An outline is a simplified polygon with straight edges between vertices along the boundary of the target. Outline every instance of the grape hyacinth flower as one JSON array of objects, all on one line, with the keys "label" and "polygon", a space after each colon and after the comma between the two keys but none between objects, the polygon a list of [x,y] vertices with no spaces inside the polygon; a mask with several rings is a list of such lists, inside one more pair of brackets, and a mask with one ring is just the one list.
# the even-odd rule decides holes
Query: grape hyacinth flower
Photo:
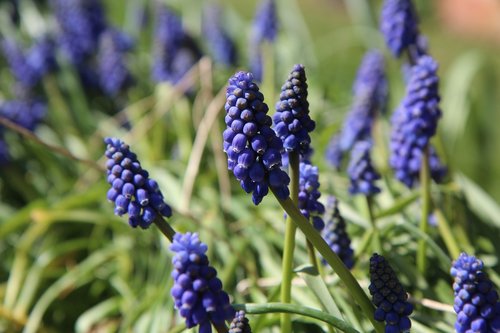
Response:
[{"label": "grape hyacinth flower", "polygon": [[223,134],[224,144],[224,150],[228,157],[228,169],[232,171],[242,187],[248,193],[252,193],[252,199],[255,205],[258,205],[271,187],[280,199],[286,199],[289,195],[288,185],[290,181],[289,177],[281,168],[282,163],[281,159],[282,143],[271,128],[272,120],[267,114],[269,109],[257,85],[253,81],[252,73],[239,72],[229,79],[226,95],[225,109],[226,113],[225,120],[227,127]]},{"label": "grape hyacinth flower", "polygon": [[47,107],[45,103],[39,100],[33,99],[29,100],[11,100],[0,102],[0,116],[4,117],[16,124],[32,132],[45,116],[47,112]]},{"label": "grape hyacinth flower", "polygon": [[33,70],[37,72],[39,77],[43,77],[47,73],[55,71],[58,67],[56,59],[55,50],[55,44],[53,40],[48,36],[44,36],[37,39],[32,47],[28,51],[26,56],[26,60],[28,64]]},{"label": "grape hyacinth flower", "polygon": [[308,161],[301,161],[299,167],[299,184],[298,203],[298,207],[303,215],[308,219],[312,219],[312,223],[316,230],[321,231],[325,225],[322,216],[325,211],[324,205],[320,202],[318,200],[321,195],[319,188],[320,185],[318,167],[314,166]]},{"label": "grape hyacinth flower", "polygon": [[346,119],[341,130],[339,142],[340,148],[343,152],[349,151],[355,143],[357,141],[370,138],[374,121],[378,113],[384,110],[388,96],[388,89],[385,71],[384,60],[382,54],[378,51],[373,50],[366,53],[358,70],[353,87],[353,106]]},{"label": "grape hyacinth flower", "polygon": [[221,23],[222,21],[221,7],[212,4],[204,6],[204,12],[202,24],[204,35],[215,61],[225,66],[235,66],[237,59],[237,54],[236,45],[227,33],[223,28]]},{"label": "grape hyacinth flower", "polygon": [[130,151],[129,146],[119,139],[107,137],[104,141],[107,145],[105,155],[108,159],[106,164],[107,172],[107,180],[111,187],[107,193],[107,199],[115,203],[115,214],[121,216],[125,214],[129,215],[129,225],[135,228],[139,226],[143,229],[147,229],[157,216],[171,217],[172,213],[171,207],[165,203],[163,195],[159,188],[157,182],[149,178],[148,172],[142,168],[137,158],[136,154]]},{"label": "grape hyacinth flower", "polygon": [[[327,202],[327,207],[325,216],[326,224],[322,232],[322,236],[329,246],[339,257],[347,268],[350,269],[354,266],[354,252],[351,246],[351,241],[346,229],[346,224],[338,208],[338,200],[330,195]],[[328,263],[323,259],[323,265]]]},{"label": "grape hyacinth flower", "polygon": [[278,23],[275,0],[262,0],[256,10],[253,22],[253,26],[251,34],[249,51],[250,50],[249,58],[251,71],[257,81],[262,81],[263,75],[263,54],[262,46],[265,41],[272,43],[274,42],[277,36],[278,27]]},{"label": "grape hyacinth flower", "polygon": [[337,135],[332,136],[325,152],[325,157],[327,161],[328,162],[334,167],[338,170],[340,170],[341,165],[343,158],[343,152],[340,147],[340,134],[335,134]]},{"label": "grape hyacinth flower", "polygon": [[418,177],[421,166],[422,155],[428,148],[429,159],[432,163],[431,176],[436,182],[440,181],[446,171],[441,165],[433,149],[429,147],[430,138],[436,133],[437,123],[441,115],[439,104],[440,98],[438,91],[437,63],[429,56],[422,56],[413,68],[405,97],[400,106],[394,113],[391,120],[393,128],[391,136],[390,149],[391,153],[390,164],[394,171],[396,178],[411,188]]},{"label": "grape hyacinth flower", "polygon": [[229,329],[229,333],[252,333],[251,328],[249,324],[249,322],[245,315],[245,312],[242,310],[237,312],[231,324]]},{"label": "grape hyacinth flower", "polygon": [[462,252],[457,260],[453,262],[450,273],[454,278],[453,288],[455,297],[454,309],[457,314],[457,319],[455,325],[456,333],[474,332],[489,333],[500,332],[500,303],[498,294],[495,290],[493,284],[483,270],[483,262],[475,257]]},{"label": "grape hyacinth flower", "polygon": [[351,157],[347,172],[349,173],[350,183],[349,191],[351,195],[360,194],[364,194],[366,197],[380,192],[380,189],[373,183],[380,178],[380,176],[372,165],[370,154],[371,147],[372,145],[370,141],[357,141],[351,152]]},{"label": "grape hyacinth flower", "polygon": [[100,86],[107,95],[111,96],[115,96],[122,91],[131,85],[133,81],[130,73],[125,62],[125,52],[132,47],[132,41],[123,33],[113,29],[109,29],[101,35],[99,45],[98,62]]},{"label": "grape hyacinth flower", "polygon": [[175,254],[172,260],[174,269],[172,273],[174,284],[171,290],[171,294],[174,298],[175,306],[179,311],[180,315],[185,318],[187,327],[191,328],[199,325],[199,333],[211,333],[212,329],[211,325],[218,326],[225,326],[225,322],[233,319],[235,312],[229,301],[229,297],[226,292],[222,289],[222,283],[218,277],[215,269],[209,265],[209,261],[206,255],[207,245],[201,242],[197,233],[191,233],[189,232],[185,234],[175,233],[171,247],[170,248]]},{"label": "grape hyacinth flower", "polygon": [[184,30],[181,20],[172,10],[167,7],[162,5],[158,5],[156,17],[154,43],[154,59],[152,71],[153,79],[157,82],[166,82],[177,83],[192,67],[201,57],[201,53],[194,39]]},{"label": "grape hyacinth flower", "polygon": [[315,127],[315,122],[309,117],[308,88],[304,66],[300,64],[295,64],[287,80],[282,86],[280,96],[280,100],[276,105],[276,112],[273,117],[276,133],[283,143],[283,147],[287,153],[296,152],[302,156],[309,151],[311,140],[309,134]]},{"label": "grape hyacinth flower", "polygon": [[398,279],[394,271],[384,257],[375,253],[370,259],[370,281],[369,290],[372,297],[372,301],[376,307],[374,315],[375,320],[382,322],[386,321],[385,333],[392,333],[407,332],[411,327],[411,322],[408,316],[412,313],[413,309],[412,304],[408,302],[408,296]]},{"label": "grape hyacinth flower", "polygon": [[385,40],[387,46],[391,52],[395,57],[400,57],[403,52],[411,45],[416,44],[419,35],[418,26],[418,19],[411,0],[385,0],[383,4],[380,21],[380,28]]},{"label": "grape hyacinth flower", "polygon": [[106,30],[107,25],[104,10],[99,0],[52,0],[52,3],[60,32],[59,35],[59,43],[66,54],[74,65],[78,65],[82,64],[92,55],[97,48],[100,35]]},{"label": "grape hyacinth flower", "polygon": [[16,80],[22,87],[26,89],[30,89],[36,85],[39,81],[41,77],[39,72],[34,69],[27,61],[26,56],[21,46],[13,39],[8,39],[2,40],[2,50],[5,57],[9,65],[11,71]]},{"label": "grape hyacinth flower", "polygon": [[255,42],[260,44],[265,40],[270,42],[274,42],[277,36],[278,24],[275,0],[262,0],[258,6],[256,10],[254,19],[253,23],[252,38]]}]

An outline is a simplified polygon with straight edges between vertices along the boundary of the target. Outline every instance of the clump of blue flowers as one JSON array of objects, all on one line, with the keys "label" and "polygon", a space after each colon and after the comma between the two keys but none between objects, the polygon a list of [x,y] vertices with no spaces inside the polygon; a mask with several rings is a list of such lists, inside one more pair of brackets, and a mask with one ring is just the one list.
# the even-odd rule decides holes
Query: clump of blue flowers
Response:
[{"label": "clump of blue flowers", "polygon": [[386,323],[385,332],[392,333],[407,332],[411,327],[411,322],[408,316],[412,313],[413,309],[412,304],[408,302],[408,295],[399,281],[394,271],[384,257],[375,253],[370,259],[370,281],[369,290],[372,297],[372,301],[376,307],[375,315],[375,320]]},{"label": "clump of blue flowers", "polygon": [[455,325],[456,333],[475,332],[500,332],[500,305],[498,293],[494,288],[493,284],[483,270],[483,262],[475,257],[462,252],[455,262],[453,262],[450,273],[454,278],[453,288],[455,297],[454,305],[454,309],[457,314],[457,319]]},{"label": "clump of blue flowers", "polygon": [[133,81],[125,60],[126,52],[132,48],[133,43],[130,37],[119,31],[114,29],[109,29],[100,36],[98,59],[99,77],[100,85],[104,92],[110,96],[115,96],[122,91],[131,85]]},{"label": "clump of blue flowers", "polygon": [[158,216],[170,217],[172,213],[171,207],[164,202],[164,198],[156,181],[149,178],[148,172],[142,168],[135,153],[131,152],[128,145],[116,138],[107,138],[103,141],[107,144],[105,155],[107,158],[106,166],[107,170],[107,180],[111,187],[107,193],[107,199],[115,203],[115,214],[121,216],[125,214],[129,215],[129,224],[134,228],[138,226],[144,229],[148,228]]},{"label": "clump of blue flowers", "polygon": [[312,223],[316,230],[322,231],[325,225],[322,217],[325,211],[324,205],[320,202],[318,200],[321,195],[319,188],[320,185],[319,180],[319,174],[318,167],[313,165],[308,161],[300,161],[299,170],[299,184],[298,203],[298,207],[303,215],[312,221]]},{"label": "clump of blue flowers", "polygon": [[237,58],[237,51],[235,43],[224,29],[221,23],[222,21],[222,17],[221,8],[218,6],[213,4],[204,6],[204,12],[202,24],[203,32],[205,38],[215,61],[226,66],[232,66],[236,64]]},{"label": "clump of blue flowers", "polygon": [[286,153],[295,152],[305,155],[309,152],[311,140],[309,134],[315,127],[315,123],[309,115],[309,104],[307,99],[308,93],[308,86],[304,66],[300,64],[295,64],[287,80],[282,86],[280,96],[280,100],[276,105],[276,112],[273,117],[275,132],[282,141]]},{"label": "clump of blue flowers", "polygon": [[199,333],[212,333],[212,324],[215,326],[225,326],[225,322],[233,319],[235,312],[229,301],[229,297],[226,292],[222,289],[222,283],[218,277],[215,269],[209,265],[209,261],[206,255],[207,245],[201,242],[197,233],[188,233],[184,234],[178,233],[174,235],[173,242],[170,248],[175,254],[172,260],[174,269],[172,273],[174,284],[171,290],[171,294],[174,299],[175,305],[181,316],[185,318],[187,327],[191,328],[199,325]]},{"label": "clump of blue flowers", "polygon": [[274,42],[277,36],[278,28],[278,23],[275,0],[262,0],[258,6],[255,13],[251,35],[250,44],[250,53],[249,57],[251,70],[257,81],[262,81],[263,73],[263,63],[262,46],[266,41],[271,43]]},{"label": "clump of blue flowers", "polygon": [[[354,252],[351,246],[351,241],[346,229],[346,224],[338,208],[338,200],[333,197],[328,197],[327,206],[325,217],[326,225],[322,232],[322,236],[330,247],[341,259],[346,267],[350,269],[354,266]],[[322,262],[326,265],[326,260]]]},{"label": "clump of blue flowers", "polygon": [[380,176],[373,166],[371,160],[370,153],[372,145],[371,141],[357,141],[352,150],[350,162],[347,170],[350,181],[349,193],[353,195],[356,194],[362,194],[368,196],[381,192],[379,188],[374,184],[376,180],[380,179]]},{"label": "clump of blue flowers", "polygon": [[236,314],[231,324],[229,329],[229,333],[252,333],[251,328],[249,324],[249,320],[245,317],[245,312],[241,310],[241,311],[236,312]]},{"label": "clump of blue flowers", "polygon": [[228,167],[239,181],[243,189],[248,193],[252,193],[252,201],[257,205],[268,192],[270,186],[280,199],[286,199],[289,195],[288,185],[290,181],[289,177],[281,168],[282,163],[281,159],[282,143],[271,128],[272,120],[267,114],[269,109],[256,83],[253,82],[253,74],[244,72],[239,72],[230,78],[227,87],[225,109],[226,113],[225,120],[227,127],[223,134],[224,144],[224,150],[228,157]]},{"label": "clump of blue flowers", "polygon": [[380,27],[388,48],[395,57],[399,57],[410,45],[416,44],[419,33],[418,28],[418,19],[411,0],[385,0],[382,9],[380,23]]},{"label": "clump of blue flowers", "polygon": [[437,75],[438,64],[429,56],[421,56],[416,65],[412,67],[412,72],[405,97],[400,106],[394,113],[391,120],[393,127],[391,136],[390,149],[391,153],[390,164],[394,171],[396,178],[411,188],[418,178],[421,165],[422,156],[428,148],[429,160],[433,160],[432,164],[431,175],[434,180],[440,182],[445,171],[436,160],[437,156],[429,146],[430,139],[436,132],[437,122],[441,115],[439,105],[440,97],[438,93],[438,87],[439,79]]},{"label": "clump of blue flowers", "polygon": [[177,83],[191,68],[201,57],[201,53],[195,41],[184,29],[180,18],[169,8],[163,5],[158,4],[156,17],[154,41],[154,59],[152,71],[153,79],[158,82],[166,82]]},{"label": "clump of blue flowers", "polygon": [[385,66],[382,54],[376,50],[371,50],[366,53],[358,70],[355,81],[353,85],[353,100],[352,107],[345,120],[342,128],[340,132],[332,137],[326,152],[326,158],[332,165],[339,169],[345,152],[351,150],[355,143],[362,140],[371,140],[373,124],[378,114],[385,111],[388,95],[388,87],[385,72]]}]

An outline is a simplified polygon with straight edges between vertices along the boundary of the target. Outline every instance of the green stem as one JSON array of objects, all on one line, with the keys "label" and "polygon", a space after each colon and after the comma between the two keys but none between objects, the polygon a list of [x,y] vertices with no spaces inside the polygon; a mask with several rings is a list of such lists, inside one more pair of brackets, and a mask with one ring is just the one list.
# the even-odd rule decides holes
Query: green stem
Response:
[{"label": "green stem", "polygon": [[[286,219],[285,241],[284,248],[282,266],[282,268],[281,302],[286,304],[291,302],[291,291],[293,262],[293,256],[295,245],[296,226],[289,214]],[[290,175],[291,181],[290,187],[291,191],[291,197],[294,203],[298,203],[299,179],[299,155],[293,151],[289,156]],[[281,324],[281,331],[284,333],[288,333],[292,331],[291,324],[291,317],[289,313],[284,313],[280,316]]]},{"label": "green stem", "polygon": [[285,199],[281,199],[273,192],[278,201],[282,207],[300,229],[323,257],[339,276],[339,277],[347,287],[354,300],[358,303],[362,310],[371,322],[377,333],[384,333],[384,327],[382,323],[378,322],[374,319],[374,306],[349,270],[345,266],[342,261],[331,249],[321,236],[300,212],[300,211],[290,198]]},{"label": "green stem", "polygon": [[175,231],[168,222],[167,222],[159,215],[157,215],[157,216],[153,222],[160,230],[166,237],[170,242],[173,242],[173,236],[174,236],[176,232]]},{"label": "green stem", "polygon": [[452,232],[448,222],[441,210],[437,209],[434,211],[435,217],[436,215],[438,229],[451,257],[456,260],[460,254],[460,248]]},{"label": "green stem", "polygon": [[[428,233],[428,216],[430,212],[430,180],[429,159],[428,148],[425,148],[422,157],[420,175],[421,196],[422,204],[421,218],[420,225],[420,229],[424,235]],[[426,251],[426,243],[424,239],[419,239],[418,243],[417,256],[416,260],[418,269],[422,274],[425,274],[427,264]]]},{"label": "green stem", "polygon": [[234,304],[233,307],[237,310],[244,310],[248,314],[256,314],[279,313],[292,313],[320,320],[337,328],[344,332],[351,333],[360,333],[346,322],[334,316],[328,314],[322,311],[299,305],[294,305],[278,303],[268,303],[266,304]]},{"label": "green stem", "polygon": [[375,251],[383,255],[382,251],[382,247],[381,243],[380,234],[376,226],[374,213],[373,212],[373,197],[371,196],[366,196],[366,200],[368,213],[373,232],[373,237],[372,239],[374,247],[373,247]]}]

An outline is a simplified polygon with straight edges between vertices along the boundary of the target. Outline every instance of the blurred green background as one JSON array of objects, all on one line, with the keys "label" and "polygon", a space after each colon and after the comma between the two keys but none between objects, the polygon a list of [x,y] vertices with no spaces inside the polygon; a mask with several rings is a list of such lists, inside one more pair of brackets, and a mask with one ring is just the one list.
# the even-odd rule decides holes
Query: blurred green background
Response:
[{"label": "blurred green background", "polygon": [[[169,245],[153,227],[151,231],[131,230],[124,219],[113,216],[113,205],[105,200],[107,186],[103,172],[8,130],[6,139],[12,149],[13,161],[0,169],[0,332],[181,332],[184,326],[174,310],[169,291],[171,285]],[[200,122],[211,109],[221,110],[224,101],[216,97],[236,68],[212,67],[206,57],[193,74],[194,94],[185,97],[169,85],[155,86],[151,80],[153,1],[103,1],[109,21],[136,37],[137,46],[127,60],[138,83],[119,98],[113,100],[85,90],[70,65],[61,58],[61,69],[37,89],[49,102],[49,115],[35,133],[40,139],[103,166],[104,136],[124,137],[145,167],[160,184],[166,199],[176,209],[172,223],[178,231],[199,231],[202,240],[209,244],[209,256],[235,303],[276,301],[281,265],[283,213],[270,197],[257,208],[226,170],[220,134],[223,124],[221,113],[208,138],[201,157],[199,173],[185,175]],[[462,249],[480,254],[497,286],[499,280],[500,195],[500,108],[500,33],[487,25],[483,11],[481,22],[464,23],[459,12],[450,12],[449,2],[456,8],[468,1],[416,1],[422,32],[428,37],[430,52],[439,63],[443,114],[435,144],[451,170],[447,184],[433,187],[434,201],[442,208]],[[261,87],[271,108],[293,63],[303,63],[307,68],[311,113],[319,126],[313,134],[314,161],[320,168],[321,193],[340,196],[354,246],[358,248],[369,227],[363,203],[347,195],[348,178],[326,164],[323,155],[331,135],[338,131],[351,104],[351,86],[364,52],[376,46],[386,53],[390,90],[389,112],[397,106],[405,91],[399,61],[389,57],[377,28],[381,1],[278,0],[279,38],[273,49],[275,59],[274,78],[266,77]],[[412,228],[420,218],[420,206],[413,198],[405,208],[379,220],[385,251],[416,303],[415,332],[450,332],[455,318],[449,307],[453,300],[448,271],[451,258],[437,230],[431,230],[431,268],[427,277],[419,275],[413,264],[417,235]],[[27,43],[41,31],[53,29],[55,24],[46,1],[21,0],[21,29],[8,26],[9,1],[0,1],[0,24],[3,36],[13,35]],[[387,183],[393,183],[387,161],[390,112],[377,125],[374,161],[385,177],[376,211],[382,212],[415,195],[397,183],[390,192]],[[241,57],[239,69],[247,69],[248,42],[256,1],[223,1],[224,23],[237,43]],[[178,11],[187,30],[202,44],[200,17],[205,1],[176,0],[164,1]],[[328,283],[347,320],[361,331],[368,331],[367,324],[350,306],[350,298],[330,273]],[[319,302],[300,278],[294,284],[294,302],[318,308]],[[255,332],[276,332],[277,315],[250,316]],[[13,79],[3,57],[0,61],[0,98],[10,99]],[[314,321],[295,316],[295,332],[322,332],[327,329]],[[366,272],[369,253],[357,253],[358,263],[354,272],[364,288],[369,284]],[[304,238],[299,235],[296,265],[308,261]],[[135,13],[146,5],[146,27],[138,28]],[[131,132],[121,127],[117,112],[130,118]],[[186,200],[186,180],[195,176],[191,200]],[[500,10],[496,5],[487,10],[489,19],[499,18]],[[431,299],[444,307],[436,309],[424,304],[423,299]]]}]

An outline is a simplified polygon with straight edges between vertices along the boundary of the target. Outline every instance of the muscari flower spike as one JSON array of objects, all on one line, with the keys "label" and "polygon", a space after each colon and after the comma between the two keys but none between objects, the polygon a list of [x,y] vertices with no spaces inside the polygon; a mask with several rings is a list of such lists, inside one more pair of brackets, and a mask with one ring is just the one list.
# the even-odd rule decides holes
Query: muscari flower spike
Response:
[{"label": "muscari flower spike", "polygon": [[114,213],[119,216],[129,214],[129,225],[135,228],[139,226],[143,229],[147,229],[157,216],[171,217],[172,213],[171,207],[164,202],[164,198],[156,181],[149,178],[148,172],[142,168],[135,153],[131,152],[128,145],[116,138],[108,138],[103,141],[107,144],[105,155],[108,159],[106,163],[107,173],[107,180],[111,187],[107,193],[107,199],[115,203],[115,208]]},{"label": "muscari flower spike", "polygon": [[315,127],[315,122],[309,117],[308,88],[304,66],[299,64],[295,64],[287,80],[282,86],[280,96],[280,100],[276,105],[276,112],[273,117],[275,132],[283,143],[283,147],[287,153],[294,152],[298,153],[303,156],[309,151],[311,139],[309,133],[313,131]]},{"label": "muscari flower spike", "polygon": [[320,185],[318,167],[313,165],[308,161],[305,160],[300,162],[299,169],[299,184],[298,203],[298,207],[303,215],[307,218],[312,220],[312,223],[316,230],[321,231],[325,225],[322,216],[325,211],[324,205],[320,202],[318,200],[321,195],[319,188]]},{"label": "muscari flower spike", "polygon": [[206,255],[207,245],[201,242],[197,233],[188,233],[184,234],[178,233],[174,235],[173,242],[170,248],[175,254],[172,259],[173,267],[172,275],[174,282],[171,293],[174,299],[175,306],[179,311],[180,315],[185,318],[187,327],[191,328],[199,325],[199,333],[211,333],[212,329],[211,325],[219,326],[224,325],[226,320],[228,321],[233,319],[235,312],[229,301],[229,296],[222,288],[222,283],[218,277],[215,269],[209,265],[209,261]]},{"label": "muscari flower spike", "polygon": [[380,21],[380,28],[385,40],[387,46],[391,52],[395,57],[399,57],[410,45],[416,44],[419,35],[418,26],[418,18],[411,0],[385,0],[383,4]]},{"label": "muscari flower spike", "polygon": [[245,313],[242,309],[241,311],[237,311],[235,316],[233,320],[230,325],[229,332],[230,333],[252,333],[251,328],[249,324],[249,320],[246,318]]},{"label": "muscari flower spike", "polygon": [[222,15],[220,6],[212,5],[205,5],[202,26],[202,30],[215,61],[225,66],[235,66],[237,59],[237,50],[234,42],[224,29],[221,23],[222,21]]},{"label": "muscari flower spike", "polygon": [[491,281],[483,270],[483,262],[475,257],[462,252],[457,260],[453,262],[450,272],[454,279],[453,287],[455,296],[454,309],[457,314],[457,319],[455,325],[455,329],[457,333],[473,332],[484,333],[493,333],[500,332],[500,303],[498,294]]},{"label": "muscari flower spike", "polygon": [[52,3],[59,28],[59,43],[73,64],[79,65],[85,62],[89,56],[93,55],[97,47],[101,33],[105,31],[107,24],[103,7],[99,0],[52,0]]},{"label": "muscari flower spike", "polygon": [[133,44],[130,38],[120,31],[114,29],[110,29],[101,34],[99,45],[98,62],[99,73],[98,71],[100,85],[104,92],[110,96],[115,96],[122,91],[129,87],[133,82],[132,77],[127,67],[125,59],[125,52],[129,50]]},{"label": "muscari flower spike", "polygon": [[386,323],[385,330],[386,333],[392,333],[407,332],[411,327],[411,322],[408,316],[413,312],[413,305],[408,302],[408,296],[398,279],[394,271],[384,257],[375,253],[370,259],[370,281],[369,290],[372,297],[372,301],[376,307],[374,315],[375,320]]},{"label": "muscari flower spike", "polygon": [[385,71],[384,60],[382,54],[378,51],[373,50],[368,52],[364,57],[357,74],[353,87],[353,107],[347,116],[340,134],[339,142],[340,148],[343,152],[350,150],[356,141],[371,137],[371,134],[374,121],[379,112],[384,111],[388,96],[388,89]]},{"label": "muscari flower spike", "polygon": [[[354,266],[354,252],[351,246],[351,241],[346,229],[346,224],[338,208],[338,200],[330,195],[327,201],[327,207],[325,216],[326,224],[322,232],[322,236],[329,246],[339,257],[347,268],[350,269]],[[325,266],[328,263],[323,259],[322,261]]]},{"label": "muscari flower spike", "polygon": [[154,59],[152,71],[152,77],[157,82],[166,82],[177,83],[192,67],[201,57],[201,53],[195,41],[184,29],[180,19],[168,6],[158,5],[156,17],[154,41]]},{"label": "muscari flower spike", "polygon": [[349,191],[351,195],[362,194],[369,196],[380,192],[380,189],[373,183],[381,177],[374,168],[371,161],[370,153],[372,145],[371,141],[357,141],[355,144],[351,152],[351,158],[347,170],[350,180],[350,184]]},{"label": "muscari flower spike", "polygon": [[275,0],[262,0],[258,6],[256,10],[254,20],[253,22],[252,39],[255,43],[260,43],[266,40],[270,42],[275,41],[277,35],[278,25],[278,21],[277,17]]},{"label": "muscari flower spike", "polygon": [[226,112],[225,120],[227,128],[223,133],[224,149],[228,157],[228,169],[232,171],[242,187],[248,193],[252,193],[252,201],[257,205],[268,192],[270,186],[280,199],[286,199],[289,195],[288,185],[290,181],[289,177],[281,168],[282,163],[281,159],[282,143],[271,128],[272,120],[267,114],[269,109],[257,85],[253,81],[252,73],[239,72],[229,79],[228,87],[227,87],[225,108]]},{"label": "muscari flower spike", "polygon": [[325,152],[325,157],[328,163],[334,167],[338,170],[340,170],[341,165],[343,158],[343,152],[341,148],[340,147],[340,134],[335,134],[330,140],[330,141]]},{"label": "muscari flower spike", "polygon": [[13,39],[9,39],[2,40],[2,50],[5,57],[9,65],[10,70],[17,81],[21,86],[27,89],[31,88],[37,84],[41,77],[39,72],[34,69],[27,61],[25,53],[20,45]]},{"label": "muscari flower spike", "polygon": [[406,95],[400,106],[394,113],[391,120],[392,124],[392,129],[390,147],[391,154],[390,159],[390,164],[394,171],[396,178],[411,188],[417,179],[420,171],[422,156],[425,149],[429,149],[429,158],[432,178],[437,182],[441,181],[446,171],[439,161],[436,153],[429,143],[431,137],[436,133],[437,123],[441,115],[439,104],[440,98],[438,91],[437,63],[429,56],[422,56],[412,69],[412,73],[408,83]]}]

